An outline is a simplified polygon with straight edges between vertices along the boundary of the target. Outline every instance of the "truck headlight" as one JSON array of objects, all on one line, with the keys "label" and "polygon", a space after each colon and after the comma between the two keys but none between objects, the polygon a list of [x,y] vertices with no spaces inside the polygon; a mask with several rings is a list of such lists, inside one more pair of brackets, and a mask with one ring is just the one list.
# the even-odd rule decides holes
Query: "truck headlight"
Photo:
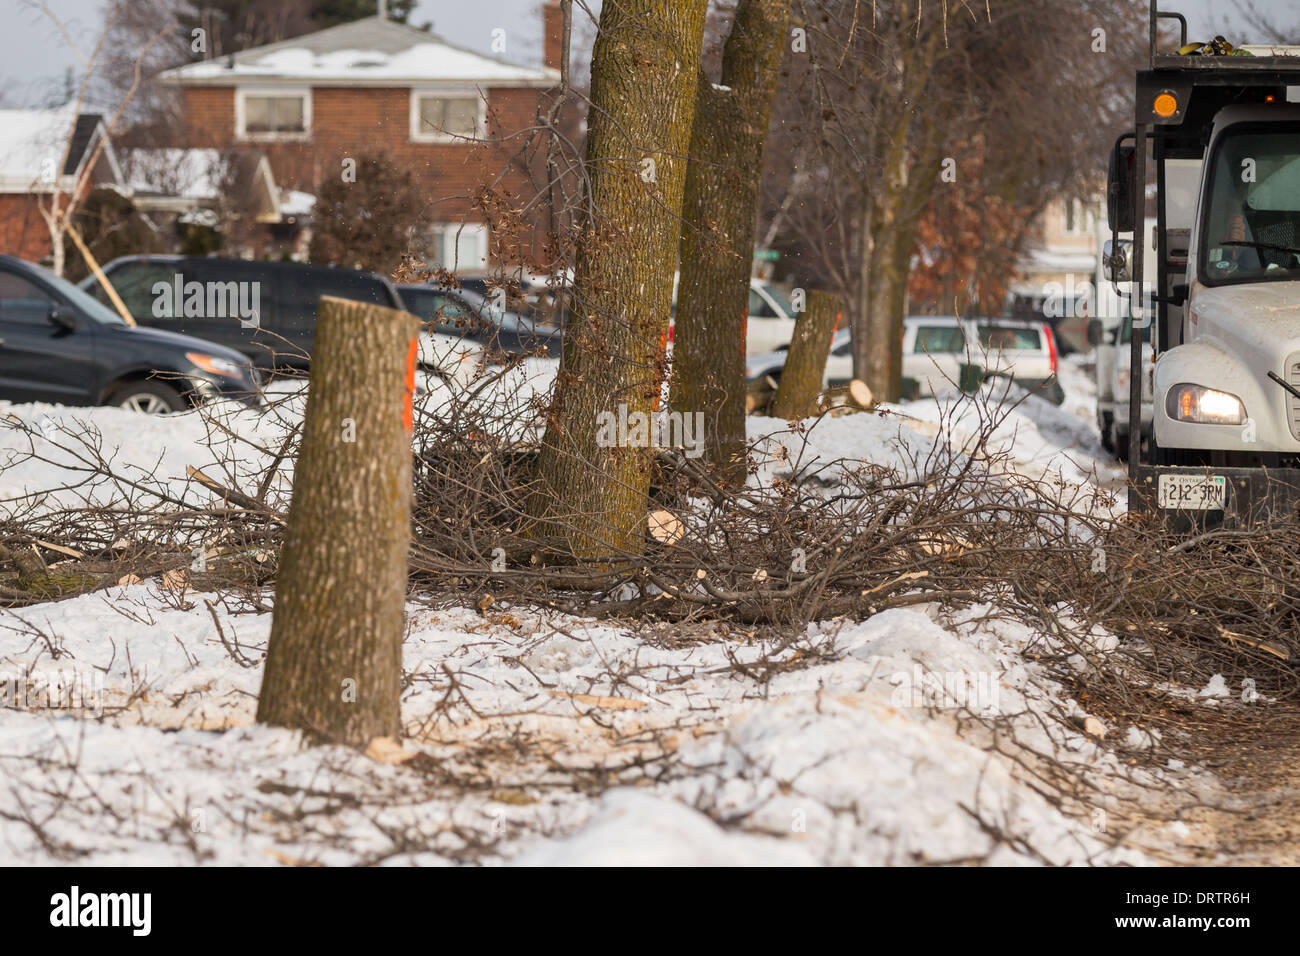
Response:
[{"label": "truck headlight", "polygon": [[1242,424],[1247,417],[1241,399],[1234,395],[1194,384],[1184,383],[1175,386],[1168,391],[1166,404],[1167,414],[1174,420],[1194,423],[1236,425]]}]

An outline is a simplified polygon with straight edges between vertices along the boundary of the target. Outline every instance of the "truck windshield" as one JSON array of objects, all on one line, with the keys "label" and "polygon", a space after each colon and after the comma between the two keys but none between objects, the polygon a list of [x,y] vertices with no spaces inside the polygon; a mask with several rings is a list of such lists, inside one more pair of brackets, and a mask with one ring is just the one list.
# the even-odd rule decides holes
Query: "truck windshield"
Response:
[{"label": "truck windshield", "polygon": [[1267,131],[1245,125],[1240,131],[1230,130],[1217,142],[1201,250],[1201,273],[1210,284],[1278,279],[1300,279],[1300,128],[1290,127],[1283,131],[1272,125]]}]

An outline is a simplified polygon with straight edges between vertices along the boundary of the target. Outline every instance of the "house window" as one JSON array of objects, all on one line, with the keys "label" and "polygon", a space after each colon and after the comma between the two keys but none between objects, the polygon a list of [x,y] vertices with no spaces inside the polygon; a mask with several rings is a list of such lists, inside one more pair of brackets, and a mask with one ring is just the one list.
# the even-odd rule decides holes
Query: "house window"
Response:
[{"label": "house window", "polygon": [[411,139],[418,142],[449,142],[479,138],[484,124],[484,102],[480,96],[469,94],[459,94],[427,93],[412,91],[411,120]]},{"label": "house window", "polygon": [[308,91],[284,91],[262,92],[238,91],[236,101],[236,113],[237,133],[240,137],[252,139],[305,138],[310,129],[311,115],[311,100]]},{"label": "house window", "polygon": [[1090,206],[1077,199],[1069,199],[1064,202],[1063,225],[1064,234],[1072,236],[1090,235],[1095,224],[1095,219],[1093,211]]},{"label": "house window", "polygon": [[440,267],[455,272],[478,271],[487,265],[488,241],[487,227],[481,224],[467,223],[437,224],[430,227],[427,234],[426,252],[429,265],[435,268]]}]

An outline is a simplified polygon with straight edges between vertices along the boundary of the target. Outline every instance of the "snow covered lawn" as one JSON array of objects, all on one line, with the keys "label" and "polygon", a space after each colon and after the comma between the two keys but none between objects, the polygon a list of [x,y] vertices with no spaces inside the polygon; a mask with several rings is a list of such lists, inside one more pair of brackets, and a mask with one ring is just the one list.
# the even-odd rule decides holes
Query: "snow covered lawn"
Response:
[{"label": "snow covered lawn", "polygon": [[[270,617],[227,606],[217,595],[169,590],[155,580],[0,614],[0,665],[7,697],[0,721],[0,863],[130,864],[680,864],[1149,863],[1149,850],[1175,837],[1143,828],[1116,839],[1106,813],[1143,778],[1123,761],[1124,746],[1142,747],[1143,729],[1115,728],[1104,747],[1084,731],[1087,716],[1032,658],[1048,639],[982,605],[951,615],[932,605],[887,610],[861,622],[833,619],[794,635],[720,625],[618,627],[528,607],[408,607],[402,744],[378,742],[366,753],[304,746],[296,734],[253,724]],[[1018,467],[1078,484],[1112,482],[1119,473],[1095,442],[1085,374],[1067,361],[1063,409],[1030,398],[1000,429]],[[116,410],[14,406],[0,411],[57,431],[72,420],[95,425],[105,449],[161,485],[186,482],[186,468],[215,465],[199,415],[147,420]],[[927,400],[874,414],[825,419],[800,451],[793,436],[771,440],[792,452],[896,464],[925,449],[940,430],[956,444],[976,429]],[[26,440],[0,422],[0,499],[75,483],[73,464],[46,448],[48,462],[25,460]],[[1089,783],[1090,801],[1061,797],[1034,770],[1050,759]],[[269,443],[268,425],[250,412],[233,431]],[[784,422],[753,418],[753,436],[786,428]],[[1116,642],[1098,634],[1099,654]]]}]

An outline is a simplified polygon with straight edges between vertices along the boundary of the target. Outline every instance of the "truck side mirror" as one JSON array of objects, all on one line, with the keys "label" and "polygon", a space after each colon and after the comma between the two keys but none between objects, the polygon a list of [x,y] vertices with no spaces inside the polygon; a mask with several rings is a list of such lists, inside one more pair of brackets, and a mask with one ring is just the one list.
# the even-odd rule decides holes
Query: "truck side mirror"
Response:
[{"label": "truck side mirror", "polygon": [[1112,149],[1108,172],[1107,201],[1107,219],[1112,233],[1132,232],[1135,220],[1135,203],[1137,199],[1136,176],[1136,146],[1132,143],[1125,143],[1122,137]]},{"label": "truck side mirror", "polygon": [[1087,341],[1090,346],[1096,346],[1102,343],[1104,336],[1104,326],[1100,318],[1093,318],[1088,322],[1087,329]]},{"label": "truck side mirror", "polygon": [[1119,239],[1121,240],[1106,240],[1103,247],[1103,267],[1106,280],[1115,283],[1132,282],[1131,268],[1132,240]]}]

